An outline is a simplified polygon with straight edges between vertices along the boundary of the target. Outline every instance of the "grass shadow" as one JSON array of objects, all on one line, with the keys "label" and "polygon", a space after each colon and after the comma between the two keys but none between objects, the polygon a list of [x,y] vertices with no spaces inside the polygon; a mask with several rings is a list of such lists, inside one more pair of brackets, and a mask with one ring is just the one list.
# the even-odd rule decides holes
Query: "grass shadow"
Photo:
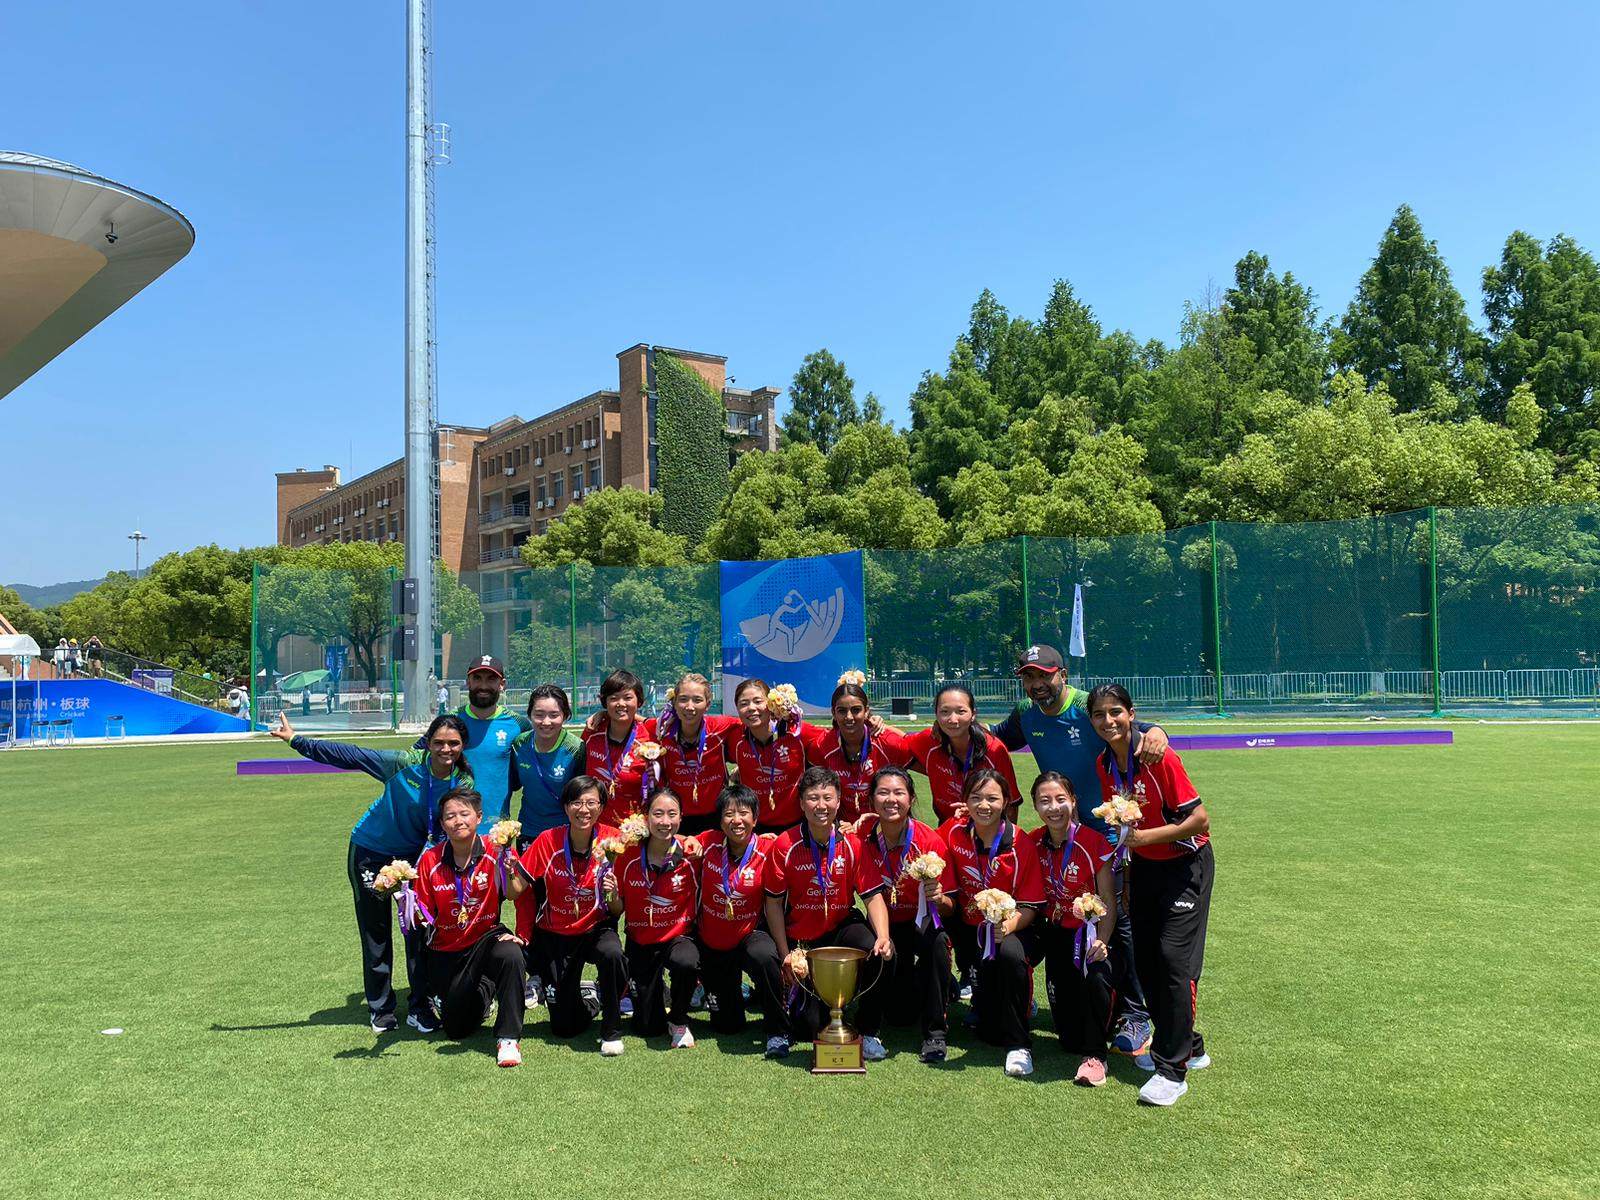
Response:
[{"label": "grass shadow", "polygon": [[210,1027],[209,1032],[260,1032],[328,1026],[355,1026],[368,1025],[371,1019],[362,993],[348,995],[345,1005],[315,1011],[303,1019],[287,1021],[245,1025],[228,1025],[214,1022]]}]

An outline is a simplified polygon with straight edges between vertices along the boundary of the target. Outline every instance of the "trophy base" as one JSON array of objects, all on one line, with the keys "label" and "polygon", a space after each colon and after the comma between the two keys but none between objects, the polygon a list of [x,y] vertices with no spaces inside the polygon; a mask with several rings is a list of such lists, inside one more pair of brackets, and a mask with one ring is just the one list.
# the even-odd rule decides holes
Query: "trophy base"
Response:
[{"label": "trophy base", "polygon": [[857,1037],[846,1042],[834,1043],[819,1041],[814,1043],[812,1074],[847,1074],[862,1075],[866,1073],[863,1063],[861,1039]]}]

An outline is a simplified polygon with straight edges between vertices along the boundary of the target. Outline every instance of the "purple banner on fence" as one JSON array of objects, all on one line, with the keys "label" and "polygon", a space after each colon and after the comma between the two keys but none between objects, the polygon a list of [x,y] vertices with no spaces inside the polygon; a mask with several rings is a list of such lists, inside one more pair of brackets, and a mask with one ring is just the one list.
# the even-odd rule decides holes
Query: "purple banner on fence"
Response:
[{"label": "purple banner on fence", "polygon": [[323,764],[300,758],[292,759],[268,759],[239,761],[236,766],[236,775],[286,775],[320,773],[345,773],[343,768]]},{"label": "purple banner on fence", "polygon": [[1300,731],[1268,733],[1173,735],[1169,743],[1179,751],[1202,750],[1395,746],[1400,745],[1449,745],[1453,743],[1453,731],[1434,729],[1407,729],[1403,730]]}]

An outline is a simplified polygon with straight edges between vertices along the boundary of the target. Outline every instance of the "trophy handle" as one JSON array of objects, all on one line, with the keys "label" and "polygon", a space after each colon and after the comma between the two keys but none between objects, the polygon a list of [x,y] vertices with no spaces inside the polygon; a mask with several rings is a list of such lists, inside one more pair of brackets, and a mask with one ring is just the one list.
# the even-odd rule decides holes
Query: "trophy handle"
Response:
[{"label": "trophy handle", "polygon": [[[798,988],[809,995],[831,1011],[831,1007],[826,1000],[817,993],[808,984],[809,974],[806,980],[796,978],[795,983]],[[852,999],[857,1001],[880,982],[883,974],[882,967],[882,960],[880,960],[880,970],[871,983],[855,993]],[[867,958],[875,957],[869,952]]]}]

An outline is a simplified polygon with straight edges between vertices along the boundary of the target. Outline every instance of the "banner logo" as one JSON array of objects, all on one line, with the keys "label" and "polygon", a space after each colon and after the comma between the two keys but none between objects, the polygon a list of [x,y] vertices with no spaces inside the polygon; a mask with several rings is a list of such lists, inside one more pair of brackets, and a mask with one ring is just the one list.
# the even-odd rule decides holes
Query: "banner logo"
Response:
[{"label": "banner logo", "polygon": [[740,622],[740,631],[755,650],[774,662],[791,663],[806,661],[815,657],[831,645],[843,625],[845,605],[844,588],[838,587],[824,601],[806,600],[796,589],[790,589],[776,610]]}]

